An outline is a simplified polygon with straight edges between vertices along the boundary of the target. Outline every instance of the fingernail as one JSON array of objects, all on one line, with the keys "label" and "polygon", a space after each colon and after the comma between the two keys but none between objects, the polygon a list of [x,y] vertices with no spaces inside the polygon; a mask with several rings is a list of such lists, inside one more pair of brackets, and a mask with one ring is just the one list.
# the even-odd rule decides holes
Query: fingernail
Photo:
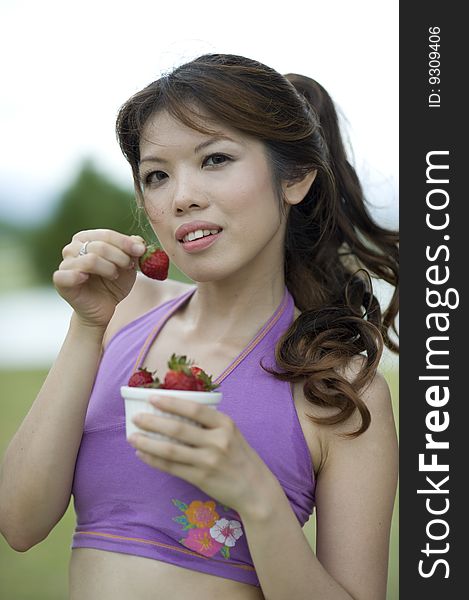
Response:
[{"label": "fingernail", "polygon": [[143,253],[145,251],[145,247],[143,244],[137,243],[132,245],[132,252],[139,255]]},{"label": "fingernail", "polygon": [[161,406],[162,402],[163,399],[158,397],[150,397],[150,403],[157,407]]}]

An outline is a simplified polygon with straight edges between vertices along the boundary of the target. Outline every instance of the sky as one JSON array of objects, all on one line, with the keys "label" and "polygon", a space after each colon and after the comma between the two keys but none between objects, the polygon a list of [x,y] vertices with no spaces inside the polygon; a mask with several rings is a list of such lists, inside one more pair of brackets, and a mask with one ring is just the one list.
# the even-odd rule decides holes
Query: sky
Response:
[{"label": "sky", "polygon": [[114,131],[116,112],[126,99],[165,72],[203,53],[220,52],[239,54],[264,62],[281,73],[296,72],[315,78],[328,90],[344,117],[343,126],[353,151],[350,155],[358,171],[377,220],[386,225],[398,226],[398,0],[336,0],[284,2],[241,0],[234,2],[108,0],[0,0],[0,21],[2,28],[0,39],[0,128],[0,218],[30,225],[48,217],[59,194],[70,182],[83,159],[91,157],[100,169],[119,183],[131,187],[130,169],[119,150]]}]

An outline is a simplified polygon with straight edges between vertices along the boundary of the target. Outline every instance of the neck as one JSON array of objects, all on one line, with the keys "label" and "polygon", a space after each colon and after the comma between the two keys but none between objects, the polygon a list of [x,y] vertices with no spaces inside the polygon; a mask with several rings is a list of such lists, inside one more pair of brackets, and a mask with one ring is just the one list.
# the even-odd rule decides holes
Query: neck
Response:
[{"label": "neck", "polygon": [[185,330],[197,339],[209,339],[214,342],[243,344],[253,337],[279,306],[285,294],[283,229],[279,228],[277,233],[267,246],[249,263],[236,271],[231,271],[223,278],[207,281],[198,282],[196,291],[185,308],[183,316]]},{"label": "neck", "polygon": [[198,283],[196,291],[186,307],[184,317],[186,325],[194,334],[198,333],[206,339],[208,338],[214,341],[223,340],[241,340],[252,337],[277,309],[285,295],[285,283],[282,270],[275,278],[271,271],[264,277],[257,276],[249,280],[244,276],[243,281],[236,277],[226,280]]}]

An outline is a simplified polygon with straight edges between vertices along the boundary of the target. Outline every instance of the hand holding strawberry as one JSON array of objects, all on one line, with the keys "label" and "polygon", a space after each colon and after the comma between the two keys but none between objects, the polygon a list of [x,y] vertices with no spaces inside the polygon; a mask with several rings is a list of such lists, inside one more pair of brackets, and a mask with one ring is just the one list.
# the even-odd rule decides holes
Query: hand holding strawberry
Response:
[{"label": "hand holding strawberry", "polygon": [[145,251],[144,239],[139,236],[123,234],[110,229],[80,230],[62,250],[63,259],[53,276],[53,282],[58,292],[74,310],[74,322],[102,330],[106,328],[116,309],[116,305],[128,295],[134,286],[136,278],[135,263]]}]

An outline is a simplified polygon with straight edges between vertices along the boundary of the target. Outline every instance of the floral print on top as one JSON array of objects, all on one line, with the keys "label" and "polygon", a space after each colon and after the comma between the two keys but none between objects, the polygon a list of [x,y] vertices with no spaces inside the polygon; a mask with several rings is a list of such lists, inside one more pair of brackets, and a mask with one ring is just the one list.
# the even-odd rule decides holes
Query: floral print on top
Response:
[{"label": "floral print on top", "polygon": [[219,552],[226,559],[230,559],[230,548],[234,547],[237,541],[243,534],[242,527],[239,521],[219,516],[221,511],[230,511],[229,507],[221,505],[217,510],[216,502],[212,500],[204,502],[197,500],[192,501],[189,505],[176,499],[172,499],[173,504],[184,514],[173,517],[173,520],[180,524],[188,536],[178,541],[188,548],[207,557],[212,557]]}]

